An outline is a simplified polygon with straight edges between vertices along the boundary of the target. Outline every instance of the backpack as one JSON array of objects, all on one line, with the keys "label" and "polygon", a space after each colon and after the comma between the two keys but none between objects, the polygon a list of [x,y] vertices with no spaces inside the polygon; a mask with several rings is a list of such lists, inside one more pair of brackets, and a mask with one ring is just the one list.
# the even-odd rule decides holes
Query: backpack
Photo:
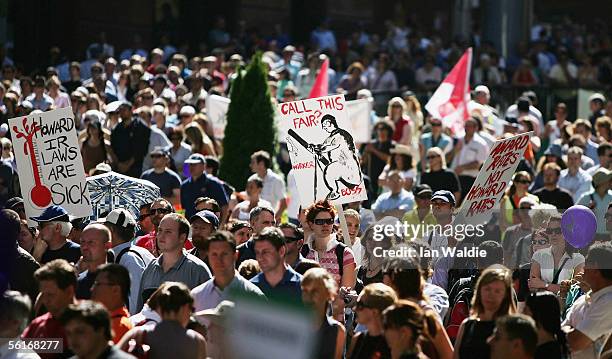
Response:
[{"label": "backpack", "polygon": [[146,262],[142,256],[139,252],[131,248],[131,246],[128,246],[119,252],[119,253],[113,262],[119,264],[121,259],[127,252],[130,252],[135,253],[146,265]]},{"label": "backpack", "polygon": [[[474,292],[473,284],[475,284],[475,278],[471,277],[467,284],[458,290],[457,294],[451,299],[449,312],[445,328],[450,339],[454,342],[458,334],[461,323],[470,316],[471,302]],[[461,284],[457,281],[457,285]]]}]

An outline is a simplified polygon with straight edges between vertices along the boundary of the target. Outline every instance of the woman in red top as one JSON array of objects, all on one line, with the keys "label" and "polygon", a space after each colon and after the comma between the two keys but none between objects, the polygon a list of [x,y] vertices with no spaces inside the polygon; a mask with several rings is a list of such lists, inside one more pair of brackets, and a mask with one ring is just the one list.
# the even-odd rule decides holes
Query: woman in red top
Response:
[{"label": "woman in red top", "polygon": [[392,139],[398,143],[409,146],[411,144],[412,136],[412,120],[405,114],[407,110],[407,106],[404,100],[399,97],[393,97],[388,104],[388,114],[387,118],[393,122],[395,126],[395,130]]}]

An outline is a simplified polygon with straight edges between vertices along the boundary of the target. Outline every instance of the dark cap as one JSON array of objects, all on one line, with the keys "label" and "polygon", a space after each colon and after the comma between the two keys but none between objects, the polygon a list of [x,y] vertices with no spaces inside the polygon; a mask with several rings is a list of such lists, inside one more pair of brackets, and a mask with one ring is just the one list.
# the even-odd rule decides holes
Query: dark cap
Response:
[{"label": "dark cap", "polygon": [[22,205],[23,207],[24,201],[21,197],[13,197],[8,200],[7,200],[5,204],[5,208],[13,210],[14,211],[17,206]]},{"label": "dark cap", "polygon": [[56,205],[52,205],[46,208],[40,216],[34,217],[29,218],[36,222],[41,223],[53,221],[69,222],[69,216],[67,211],[63,207]]},{"label": "dark cap", "polygon": [[202,210],[193,215],[190,219],[190,222],[192,222],[192,224],[195,219],[200,219],[207,223],[212,225],[216,230],[219,226],[219,220],[216,215],[212,212],[208,210]]},{"label": "dark cap", "polygon": [[432,193],[432,190],[430,186],[426,184],[418,184],[420,185],[416,185],[413,189],[413,192],[414,196],[420,196],[418,195],[429,194],[431,197]]},{"label": "dark cap", "polygon": [[439,190],[434,193],[432,197],[432,201],[438,199],[450,204],[454,207],[456,203],[455,197],[453,193],[447,190]]},{"label": "dark cap", "polygon": [[517,108],[519,112],[528,112],[531,104],[531,100],[527,97],[520,97],[517,101]]}]

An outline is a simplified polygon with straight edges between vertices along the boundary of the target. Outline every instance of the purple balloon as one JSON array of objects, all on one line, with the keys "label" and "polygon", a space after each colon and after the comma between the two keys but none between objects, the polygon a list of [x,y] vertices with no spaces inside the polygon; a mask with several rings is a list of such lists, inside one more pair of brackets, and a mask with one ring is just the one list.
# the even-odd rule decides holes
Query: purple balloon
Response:
[{"label": "purple balloon", "polygon": [[580,205],[574,205],[565,211],[562,216],[561,223],[562,232],[565,240],[575,248],[582,248],[588,246],[593,240],[596,232],[597,222],[595,214],[587,207]]}]

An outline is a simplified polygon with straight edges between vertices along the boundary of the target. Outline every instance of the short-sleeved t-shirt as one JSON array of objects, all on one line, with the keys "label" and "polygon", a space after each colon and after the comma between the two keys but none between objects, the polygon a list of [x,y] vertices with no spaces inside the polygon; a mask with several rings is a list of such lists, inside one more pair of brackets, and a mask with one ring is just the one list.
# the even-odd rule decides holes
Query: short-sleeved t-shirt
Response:
[{"label": "short-sleeved t-shirt", "polygon": [[44,253],[41,259],[41,263],[44,264],[56,259],[63,259],[71,263],[76,263],[80,260],[81,254],[80,245],[71,241],[67,241],[66,244],[59,249],[55,250],[47,249]]},{"label": "short-sleeved t-shirt", "polygon": [[179,175],[175,172],[171,170],[166,168],[163,173],[156,173],[153,168],[145,171],[141,176],[141,178],[149,181],[157,185],[160,189],[160,193],[162,197],[171,197],[174,189],[179,189],[181,185],[181,179]]},{"label": "short-sleeved t-shirt", "polygon": [[[336,246],[340,244],[334,237],[329,241],[324,255],[320,257],[318,252],[313,249],[313,243],[310,244],[310,250],[305,258],[317,261],[320,265],[330,273],[340,286],[341,279],[337,256],[335,250]],[[356,263],[352,250],[348,247],[344,248],[343,261],[343,267]]]}]

